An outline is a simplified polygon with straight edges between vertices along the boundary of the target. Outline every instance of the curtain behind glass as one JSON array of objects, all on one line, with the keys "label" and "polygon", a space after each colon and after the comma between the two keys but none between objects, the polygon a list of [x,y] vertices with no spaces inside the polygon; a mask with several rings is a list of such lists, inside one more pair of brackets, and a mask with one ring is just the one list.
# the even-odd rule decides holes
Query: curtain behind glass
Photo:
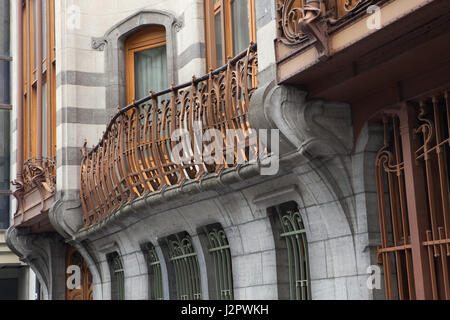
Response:
[{"label": "curtain behind glass", "polygon": [[160,47],[154,48],[135,53],[134,62],[135,60],[135,99],[138,100],[148,95],[150,90],[157,92],[168,88],[167,63],[166,49],[165,45]]},{"label": "curtain behind glass", "polygon": [[232,26],[233,50],[233,56],[237,55],[241,52],[248,48],[250,41],[249,19],[248,0],[234,0],[231,5],[232,22]]}]

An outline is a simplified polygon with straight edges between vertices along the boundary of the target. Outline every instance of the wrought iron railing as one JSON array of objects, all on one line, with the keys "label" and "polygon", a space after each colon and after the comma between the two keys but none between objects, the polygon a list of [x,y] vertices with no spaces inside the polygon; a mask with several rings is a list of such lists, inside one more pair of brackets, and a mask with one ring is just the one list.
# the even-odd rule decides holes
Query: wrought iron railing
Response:
[{"label": "wrought iron railing", "polygon": [[302,23],[306,24],[319,19],[323,19],[330,25],[337,25],[343,22],[353,15],[362,11],[370,5],[379,3],[386,0],[325,0],[321,1],[317,0],[277,0],[277,16],[279,32],[278,39],[285,44],[292,45],[301,43],[309,38],[302,28]]},{"label": "wrought iron railing", "polygon": [[[115,210],[133,199],[149,193],[159,191],[168,186],[181,185],[186,179],[196,179],[206,173],[217,173],[224,168],[236,166],[236,162],[232,163],[214,161],[211,165],[196,161],[194,156],[181,162],[173,160],[173,152],[177,144],[171,138],[180,129],[185,129],[190,137],[194,137],[197,123],[201,123],[201,130],[216,129],[225,137],[227,129],[240,129],[244,134],[237,139],[246,141],[252,133],[247,117],[250,98],[257,86],[256,73],[257,64],[256,45],[252,43],[248,49],[229,61],[226,65],[198,79],[193,78],[190,83],[174,86],[161,92],[154,93],[120,110],[111,120],[100,142],[89,153],[85,145],[82,152],[80,191],[82,207],[84,211],[86,228],[103,220]],[[195,139],[191,139],[189,143],[190,150],[196,150]],[[248,160],[248,152],[240,156]]]}]

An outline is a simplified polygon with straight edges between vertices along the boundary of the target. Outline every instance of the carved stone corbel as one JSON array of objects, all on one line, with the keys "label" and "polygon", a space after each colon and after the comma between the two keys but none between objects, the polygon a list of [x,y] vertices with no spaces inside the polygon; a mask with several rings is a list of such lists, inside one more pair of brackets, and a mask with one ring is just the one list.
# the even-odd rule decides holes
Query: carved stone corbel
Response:
[{"label": "carved stone corbel", "polygon": [[295,87],[286,85],[277,85],[273,81],[257,89],[253,95],[249,110],[249,120],[253,129],[280,129],[280,156],[296,152],[303,156],[304,160],[308,161],[315,158],[328,158],[338,155],[350,154],[353,147],[353,136],[350,107],[346,104],[313,100],[307,100],[307,93]]}]

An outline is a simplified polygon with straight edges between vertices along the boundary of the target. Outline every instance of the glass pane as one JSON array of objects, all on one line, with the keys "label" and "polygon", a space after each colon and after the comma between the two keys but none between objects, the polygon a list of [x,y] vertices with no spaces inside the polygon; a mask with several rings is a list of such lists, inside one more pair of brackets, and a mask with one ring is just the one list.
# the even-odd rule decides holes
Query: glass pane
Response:
[{"label": "glass pane", "polygon": [[[1,36],[0,39],[0,55],[3,56],[8,57],[10,54],[10,25],[11,21],[9,20],[9,16],[7,13],[6,15],[2,15],[2,17],[7,21],[2,21],[2,25],[0,31]],[[6,12],[9,12],[9,1],[4,1],[2,6]]]},{"label": "glass pane", "polygon": [[51,128],[49,128],[48,113],[47,92],[47,83],[43,83],[42,102],[42,155],[44,158],[48,157],[48,133],[50,132]]},{"label": "glass pane", "polygon": [[10,217],[9,219],[10,200],[10,196],[8,195],[1,195],[0,193],[0,230],[5,230],[9,227],[9,223]]},{"label": "glass pane", "polygon": [[5,191],[10,191],[10,178],[9,174],[10,170],[10,144],[9,140],[10,124],[10,111],[6,110],[0,110],[0,190]]},{"label": "glass pane", "polygon": [[34,33],[33,31],[34,42],[33,46],[34,50],[34,63],[33,65],[35,70],[37,67],[37,25],[37,0],[34,0],[33,3],[33,27]]},{"label": "glass pane", "polygon": [[42,0],[42,29],[43,41],[42,52],[43,60],[46,59],[47,55],[47,0]]},{"label": "glass pane", "polygon": [[221,22],[222,18],[222,14],[220,13],[216,15],[215,15],[214,19],[215,31],[216,51],[216,67],[219,67],[224,64],[223,53],[222,31],[222,26]]},{"label": "glass pane", "polygon": [[234,0],[231,5],[232,23],[233,52],[233,56],[235,56],[249,47],[250,40],[249,20],[250,21],[249,15],[248,4],[248,0]]},{"label": "glass pane", "polygon": [[10,92],[9,88],[10,70],[10,62],[8,61],[4,61],[0,60],[0,103],[3,104],[9,104],[10,102]]},{"label": "glass pane", "polygon": [[168,88],[167,63],[166,46],[162,46],[160,47],[154,48],[138,52],[135,55],[135,99],[138,100],[148,95],[150,90],[157,92]]}]

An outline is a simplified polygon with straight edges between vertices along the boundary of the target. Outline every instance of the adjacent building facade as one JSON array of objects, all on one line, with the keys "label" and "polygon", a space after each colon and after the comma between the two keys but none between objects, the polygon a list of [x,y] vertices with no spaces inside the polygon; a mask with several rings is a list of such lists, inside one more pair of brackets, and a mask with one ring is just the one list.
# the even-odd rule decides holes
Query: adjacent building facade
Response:
[{"label": "adjacent building facade", "polygon": [[11,18],[14,36],[12,98],[15,145],[13,163],[16,174],[12,215],[14,224],[7,232],[8,245],[36,272],[44,299],[239,299],[450,299],[449,123],[450,45],[449,21],[450,5],[446,0],[170,0],[88,1],[12,0]]},{"label": "adjacent building facade", "polygon": [[7,246],[5,237],[6,231],[10,225],[10,217],[11,185],[10,181],[11,125],[11,112],[12,108],[10,94],[10,67],[12,59],[10,51],[10,10],[9,1],[2,1],[0,4],[0,300],[27,300],[35,298],[34,290],[35,286],[35,279],[34,274],[27,265],[19,261],[19,257],[14,254]]}]

